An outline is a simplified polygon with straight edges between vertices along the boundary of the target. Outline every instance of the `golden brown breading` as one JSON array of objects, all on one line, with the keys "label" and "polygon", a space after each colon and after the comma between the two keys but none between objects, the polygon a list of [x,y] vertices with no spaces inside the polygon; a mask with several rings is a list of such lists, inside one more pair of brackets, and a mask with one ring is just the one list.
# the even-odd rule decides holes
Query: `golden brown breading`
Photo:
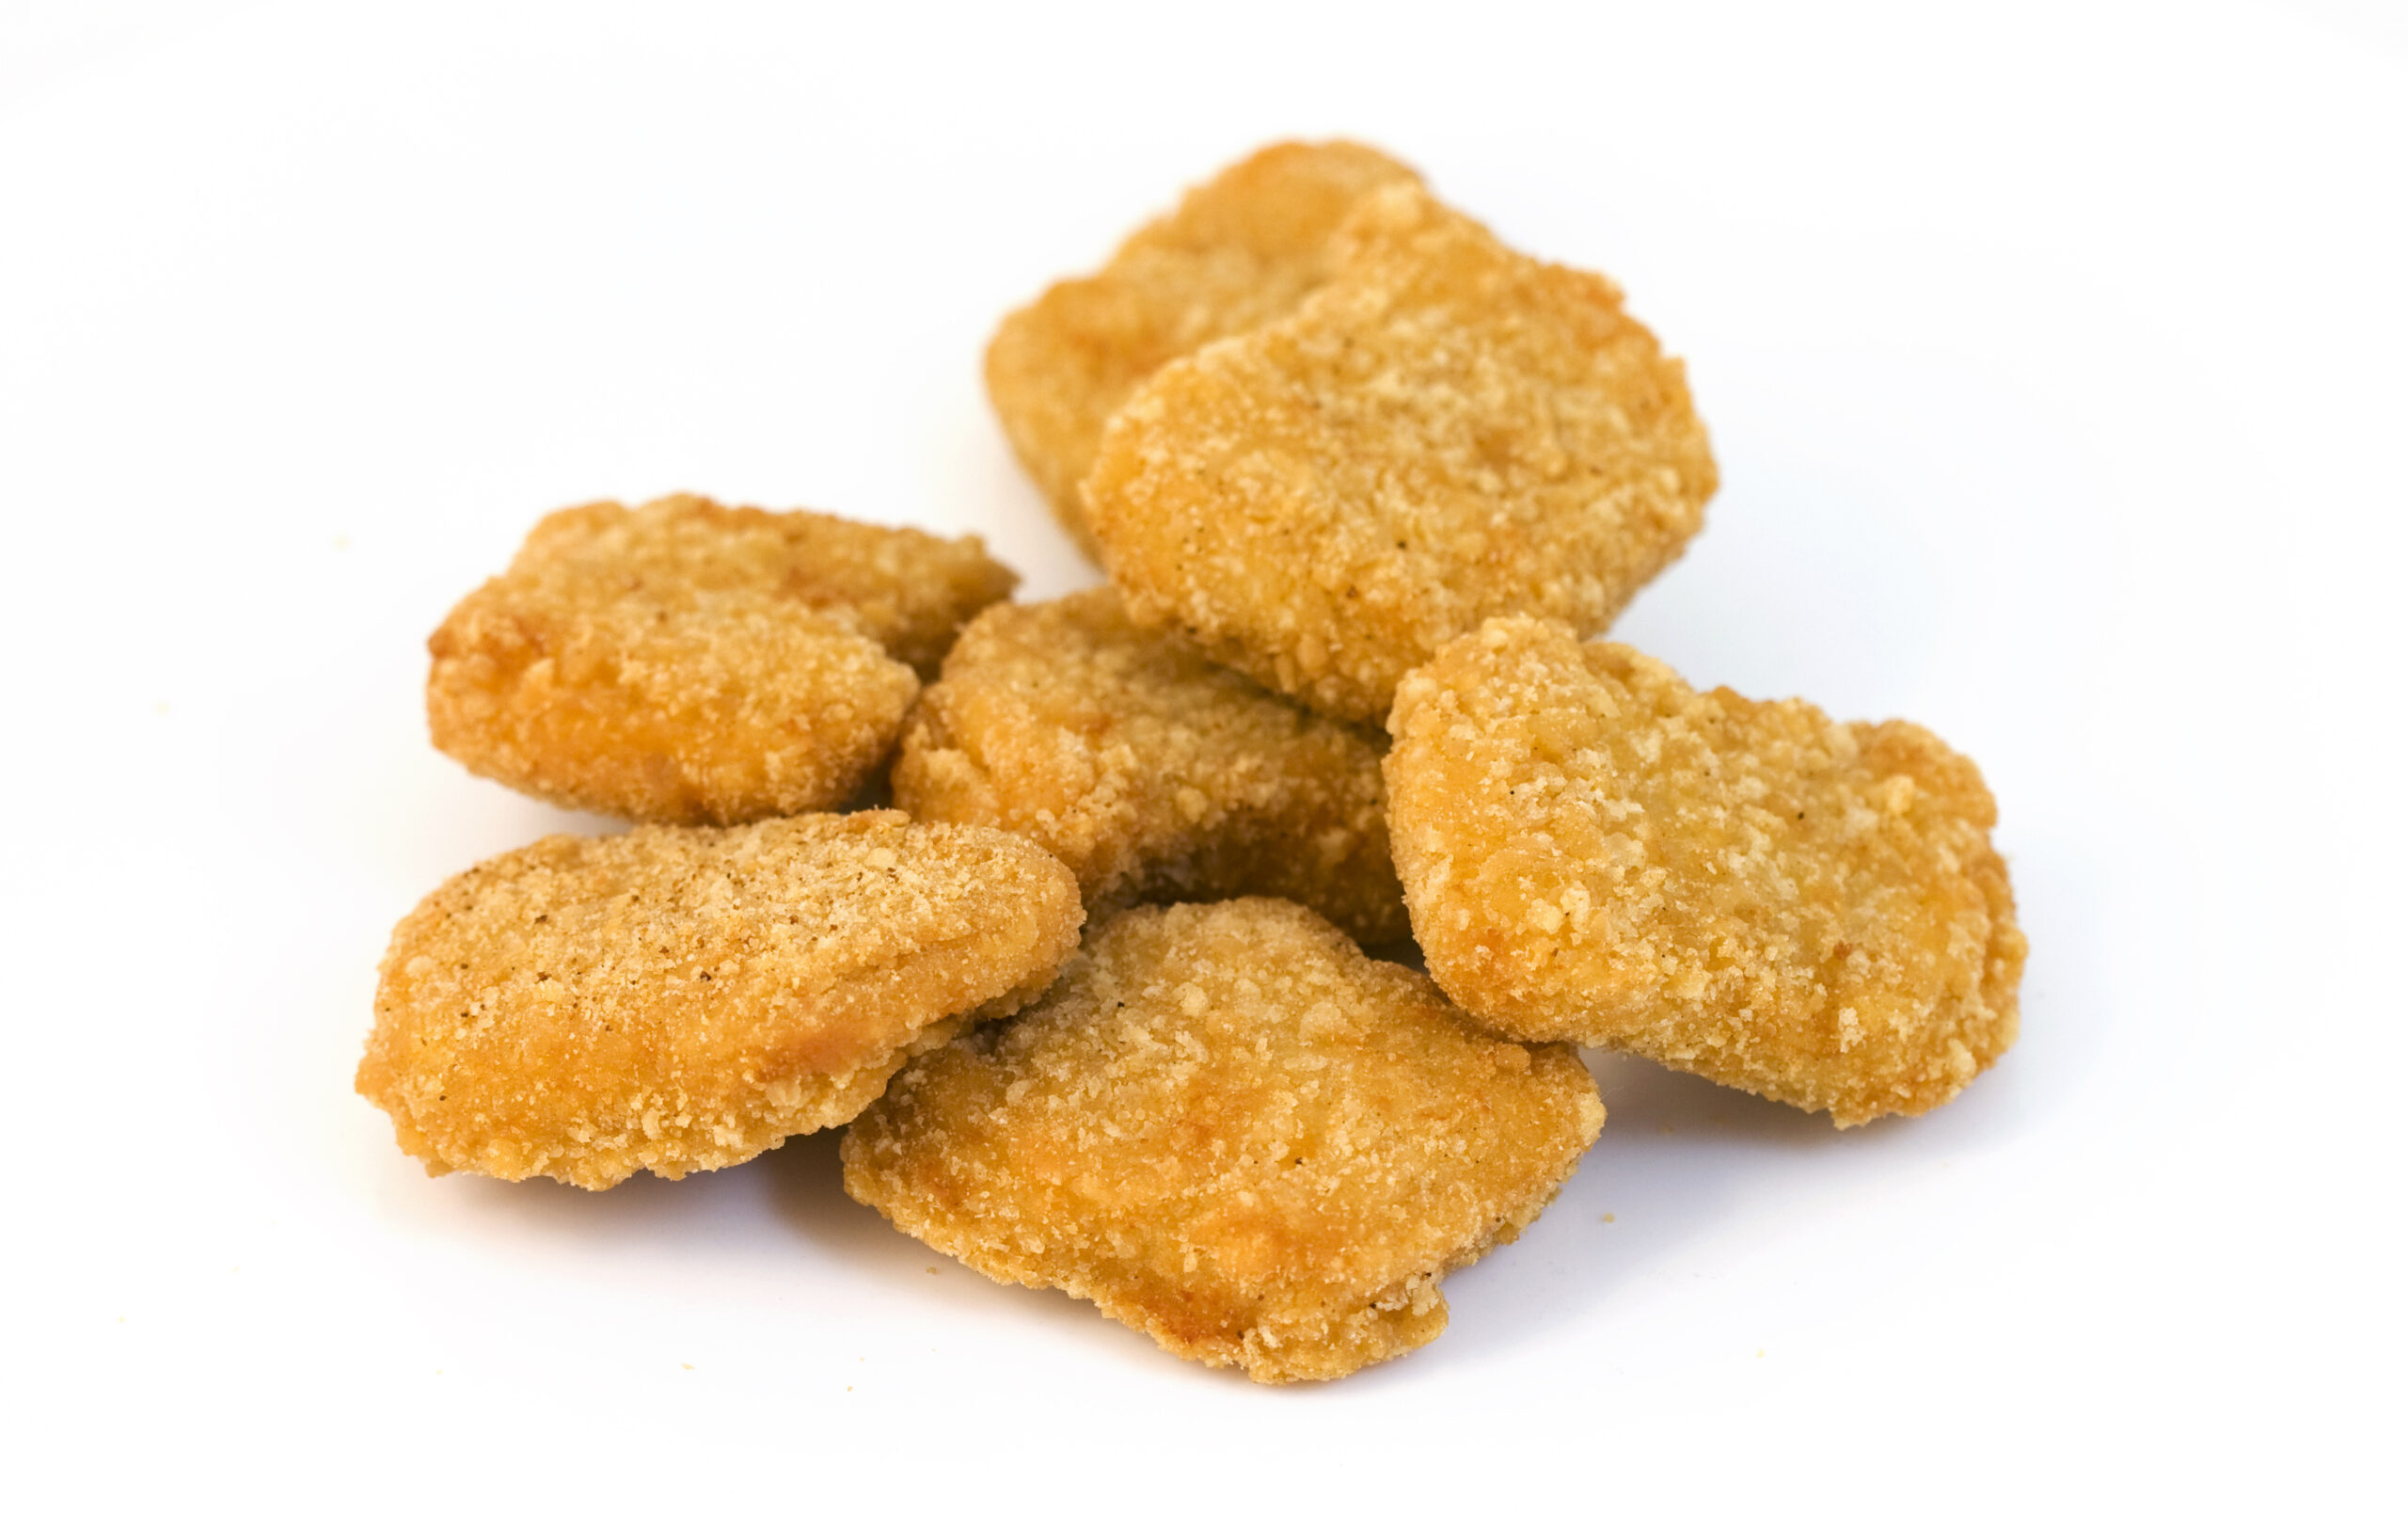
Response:
[{"label": "golden brown breading", "polygon": [[1286,312],[1328,276],[1324,248],[1331,232],[1362,193],[1382,183],[1413,179],[1412,170],[1366,146],[1336,140],[1318,144],[1288,142],[1267,147],[1189,192],[1176,210],[1138,230],[1097,275],[1060,282],[1004,321],[986,353],[986,379],[992,403],[1017,454],[1084,549],[1096,552],[1077,488],[1092,464],[1105,422],[1144,378],[1169,359]]},{"label": "golden brown breading", "polygon": [[990,560],[975,537],[958,541],[800,512],[778,514],[674,495],[632,511],[609,502],[557,512],[538,524],[508,571],[465,598],[430,639],[429,721],[436,744],[474,771],[553,802],[643,820],[735,822],[839,804],[859,789],[885,759],[918,685],[910,662],[934,669],[963,622],[1011,590],[1014,575]]},{"label": "golden brown breading", "polygon": [[1337,718],[1378,722],[1400,678],[1450,639],[1498,613],[1540,613],[1600,630],[1698,529],[1718,474],[1678,362],[1666,358],[1607,279],[1523,258],[1408,183],[1367,194],[1335,236],[1335,276],[1290,315],[1163,366],[1113,419],[1085,487],[1090,518],[1136,622],[1182,624],[1212,656]]},{"label": "golden brown breading", "polygon": [[401,1146],[436,1173],[467,1169],[515,1181],[539,1175],[597,1190],[645,1169],[671,1178],[741,1162],[799,1134],[846,1122],[872,1101],[911,1054],[941,1044],[972,1019],[1011,1011],[1043,990],[1075,945],[1083,913],[1068,870],[1024,839],[974,827],[913,823],[893,812],[795,817],[728,830],[647,827],[610,838],[552,837],[474,868],[441,886],[398,926],[381,969],[373,1026],[356,1088],[392,1117]]},{"label": "golden brown breading", "polygon": [[1569,1175],[1605,1118],[1591,1076],[1568,1046],[1524,1046],[1490,1036],[1456,1013],[1419,973],[1364,957],[1348,938],[1298,904],[1255,899],[1128,912],[1098,928],[1043,1001],[1006,1027],[958,1041],[911,1064],[846,1134],[847,1190],[912,1234],[999,1281],[1059,1288],[1147,1332],[1170,1352],[1275,1382],[1337,1378],[1430,1342],[1446,1323],[1437,1279],[1519,1234]]},{"label": "golden brown breading", "polygon": [[1207,660],[1177,630],[1139,630],[1108,586],[1041,605],[995,605],[969,627],[909,720],[893,776],[897,805],[920,818],[990,824],[1033,838],[1073,868],[1092,911],[1132,902],[1270,894],[1311,905],[1365,942],[1401,940],[1409,931],[1401,890],[1388,856],[1379,764],[1386,744],[1374,733],[1313,715]]},{"label": "golden brown breading", "polygon": [[1663,664],[1622,645],[1580,643],[1565,626],[1509,616],[1455,642],[1402,683],[1390,723],[1396,742],[1386,764],[1397,861],[1430,971],[1465,1010],[1509,1034],[1616,1046],[1853,1124],[1890,1113],[1922,1113],[1950,1099],[2015,1041],[2023,954],[2005,866],[1988,843],[1996,808],[1973,763],[1909,723],[1836,724],[1802,700],[1755,703],[1724,689],[1698,694]]},{"label": "golden brown breading", "polygon": [[681,494],[661,498],[633,511],[610,502],[559,511],[537,523],[513,569],[530,562],[567,565],[601,578],[614,591],[634,583],[672,582],[692,591],[748,590],[767,592],[828,614],[875,641],[923,677],[934,677],[960,628],[989,605],[1007,597],[1019,581],[1015,572],[989,556],[979,536],[946,539],[909,527],[884,526],[806,511],[773,512],[751,506],[723,506],[700,496]]}]

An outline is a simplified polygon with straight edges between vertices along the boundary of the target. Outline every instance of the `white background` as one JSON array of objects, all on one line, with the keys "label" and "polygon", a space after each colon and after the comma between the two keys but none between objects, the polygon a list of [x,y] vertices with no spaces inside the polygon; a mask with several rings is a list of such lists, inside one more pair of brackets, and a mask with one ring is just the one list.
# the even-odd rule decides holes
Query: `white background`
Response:
[{"label": "white background", "polygon": [[[1576,8],[999,7],[946,13],[594,7],[26,6],[0,6],[0,610],[6,1051],[5,1479],[35,1506],[224,1489],[255,1503],[826,1505],[863,1498],[1191,1504],[1990,1505],[2047,1494],[2356,1496],[2400,1418],[2401,557],[2408,358],[2408,29],[2387,7]],[[1700,682],[1927,724],[1984,764],[2033,948],[2021,1044],[1950,1108],[1855,1132],[1640,1065],[1598,1059],[1610,1121],[1574,1183],[1527,1238],[1449,1282],[1452,1326],[1418,1355],[1328,1387],[1274,1392],[1179,1362],[1060,1296],[997,1287],[901,1237],[842,1196],[831,1135],[722,1174],[588,1193],[423,1175],[349,1086],[386,931],[424,891],[477,858],[581,821],[465,775],[427,747],[419,700],[425,632],[552,506],[677,489],[982,534],[1042,597],[1088,581],[1003,447],[976,378],[994,321],[1222,164],[1273,136],[1343,132],[1390,147],[1518,247],[1611,272],[1689,370],[1726,477],[1703,534],[1617,629]]]}]

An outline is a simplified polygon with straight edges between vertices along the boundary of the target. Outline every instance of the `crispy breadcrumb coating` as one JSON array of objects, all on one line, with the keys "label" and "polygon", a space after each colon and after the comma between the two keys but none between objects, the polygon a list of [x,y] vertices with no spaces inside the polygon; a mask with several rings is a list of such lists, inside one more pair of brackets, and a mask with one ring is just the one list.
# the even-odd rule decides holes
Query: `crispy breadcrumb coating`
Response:
[{"label": "crispy breadcrumb coating", "polygon": [[1127,912],[1097,929],[1045,999],[1014,1021],[918,1059],[848,1130],[843,1145],[847,1190],[911,1234],[999,1281],[1058,1288],[1148,1333],[1170,1352],[1275,1383],[1339,1377],[1430,1342],[1447,1320],[1437,1279],[1517,1235],[1567,1178],[1605,1118],[1592,1079],[1570,1047],[1516,1045],[1470,1025],[1417,972],[1367,958],[1336,929],[1293,902],[1255,899]]},{"label": "crispy breadcrumb coating", "polygon": [[974,538],[958,541],[809,514],[723,507],[694,496],[671,496],[633,511],[609,502],[557,512],[538,524],[507,572],[465,598],[429,640],[428,719],[436,744],[474,771],[553,802],[642,820],[735,822],[838,804],[860,789],[885,759],[918,685],[911,662],[933,671],[963,622],[1009,592],[1015,581]]},{"label": "crispy breadcrumb coating", "polygon": [[1337,140],[1324,143],[1286,142],[1269,146],[1189,191],[1177,209],[1136,231],[1098,274],[1057,283],[1003,322],[986,354],[989,393],[1012,446],[1063,523],[1091,556],[1096,549],[1078,494],[1107,421],[1143,379],[1169,359],[1287,312],[1328,276],[1324,248],[1331,232],[1361,195],[1378,184],[1414,179],[1412,170],[1367,146]]},{"label": "crispy breadcrumb coating", "polygon": [[1718,473],[1678,361],[1667,358],[1607,279],[1522,257],[1410,183],[1367,194],[1335,235],[1335,275],[1291,314],[1162,367],[1111,421],[1085,494],[1110,570],[1138,624],[1180,623],[1215,658],[1339,719],[1380,721],[1398,679],[1450,639],[1499,613],[1538,613],[1600,630],[1698,530]]},{"label": "crispy breadcrumb coating", "polygon": [[2024,950],[2004,864],[1988,842],[1996,807],[1973,764],[1913,724],[1837,724],[1803,701],[1752,702],[1723,688],[1699,694],[1665,665],[1620,645],[1580,643],[1565,626],[1509,616],[1457,641],[1403,681],[1390,722],[1396,743],[1386,764],[1397,861],[1430,971],[1465,1010],[1508,1034],[1623,1048],[1853,1124],[1887,1114],[1919,1114],[1949,1100],[2014,1043]]},{"label": "crispy breadcrumb coating", "polygon": [[632,511],[609,502],[555,512],[533,529],[521,555],[576,562],[617,584],[640,580],[671,581],[695,591],[752,590],[769,592],[843,621],[925,677],[934,677],[959,629],[989,605],[1007,597],[1019,581],[1016,573],[989,556],[979,536],[947,539],[910,527],[889,527],[807,511],[774,512],[750,506],[724,506],[697,495],[666,496]]},{"label": "crispy breadcrumb coating", "polygon": [[1026,840],[976,827],[914,823],[893,811],[798,817],[727,830],[648,827],[604,839],[557,836],[483,864],[443,884],[398,926],[381,969],[372,1027],[356,1088],[392,1117],[401,1146],[436,1174],[466,1169],[515,1181],[539,1175],[594,1190],[644,1169],[671,1178],[741,1162],[800,1133],[845,1123],[872,1101],[911,1053],[939,1045],[974,1019],[1011,1011],[1042,991],[1075,947],[1083,914],[1068,870]]},{"label": "crispy breadcrumb coating", "polygon": [[1208,661],[1177,630],[1135,629],[1108,586],[1044,604],[992,606],[968,628],[910,718],[893,773],[896,804],[919,818],[991,824],[1033,838],[1073,868],[1092,912],[1135,901],[1274,894],[1310,905],[1365,942],[1401,940],[1409,928],[1387,845],[1379,766],[1386,743],[1373,732],[1317,716]]}]

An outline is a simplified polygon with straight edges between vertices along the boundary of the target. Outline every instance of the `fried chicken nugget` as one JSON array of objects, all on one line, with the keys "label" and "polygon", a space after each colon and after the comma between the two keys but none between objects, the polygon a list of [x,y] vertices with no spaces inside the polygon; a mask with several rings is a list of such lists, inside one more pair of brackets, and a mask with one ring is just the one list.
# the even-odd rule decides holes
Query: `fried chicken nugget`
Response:
[{"label": "fried chicken nugget", "polygon": [[1723,688],[1699,694],[1665,665],[1620,645],[1580,643],[1565,626],[1509,616],[1455,642],[1401,685],[1386,767],[1397,860],[1430,972],[1465,1011],[1508,1034],[1616,1047],[1854,1124],[1887,1114],[1920,1114],[1950,1100],[2014,1043],[2023,956],[2005,865],[1988,842],[1996,806],[1973,764],[1910,723],[1837,724],[1804,701],[1752,702]]},{"label": "fried chicken nugget", "polygon": [[1269,146],[1189,191],[1177,209],[1136,231],[1097,275],[1061,281],[1004,321],[988,349],[985,367],[990,397],[1016,453],[1062,521],[1091,557],[1096,549],[1077,488],[1092,465],[1104,424],[1141,381],[1165,361],[1287,312],[1328,276],[1325,247],[1334,229],[1363,193],[1383,183],[1415,179],[1412,170],[1370,148],[1342,140],[1316,144],[1287,142]]},{"label": "fried chicken nugget", "polygon": [[1366,943],[1402,940],[1409,927],[1387,846],[1379,763],[1385,746],[1374,733],[1313,715],[1205,659],[1180,633],[1135,629],[1108,586],[1044,604],[992,606],[968,628],[910,718],[893,773],[896,805],[920,818],[988,824],[1029,836],[1072,868],[1092,912],[1134,901],[1273,894],[1311,905]]},{"label": "fried chicken nugget", "polygon": [[1180,623],[1211,656],[1339,719],[1376,722],[1386,715],[1400,677],[1494,613],[1539,613],[1599,630],[1697,532],[1718,474],[1679,362],[1665,357],[1607,279],[1520,256],[1411,183],[1367,194],[1335,235],[1335,276],[1291,314],[1162,367],[1111,421],[1085,493],[1110,572],[1138,624]]},{"label": "fried chicken nugget", "polygon": [[467,596],[429,640],[428,719],[436,745],[475,772],[552,802],[642,820],[729,823],[835,805],[851,797],[885,760],[924,671],[931,676],[962,623],[1012,590],[1016,576],[990,559],[975,537],[958,541],[801,512],[776,514],[676,495],[632,511],[611,502],[561,511],[539,522],[507,572]]},{"label": "fried chicken nugget", "polygon": [[942,1043],[972,1020],[1012,1011],[1044,990],[1075,947],[1083,914],[1069,871],[1028,841],[978,827],[914,823],[893,811],[794,817],[727,830],[647,827],[609,838],[553,837],[483,864],[443,884],[398,925],[381,968],[372,1027],[356,1089],[392,1117],[400,1145],[436,1174],[464,1169],[515,1181],[540,1175],[589,1189],[608,1188],[641,1169],[673,1178],[742,1162],[795,1135],[845,1123],[874,1099],[911,1054]]},{"label": "fried chicken nugget", "polygon": [[1337,1378],[1429,1343],[1447,1321],[1437,1279],[1518,1235],[1567,1178],[1605,1119],[1592,1076],[1566,1045],[1524,1046],[1489,1035],[1457,1014],[1420,973],[1367,958],[1335,928],[1291,901],[1255,899],[1130,911],[1098,928],[1041,1003],[998,1031],[967,1037],[912,1063],[846,1134],[846,1189],[911,1234],[999,1281],[1062,1289],[1151,1336],[1169,1352],[1275,1383]]}]

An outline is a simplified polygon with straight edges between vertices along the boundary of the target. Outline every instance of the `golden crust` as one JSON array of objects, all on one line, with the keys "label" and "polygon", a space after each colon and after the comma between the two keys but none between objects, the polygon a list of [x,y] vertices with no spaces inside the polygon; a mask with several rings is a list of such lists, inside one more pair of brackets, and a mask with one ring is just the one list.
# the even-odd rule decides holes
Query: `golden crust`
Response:
[{"label": "golden crust", "polygon": [[1386,764],[1397,861],[1430,971],[1465,1010],[1509,1034],[1613,1045],[1853,1124],[1890,1113],[1919,1114],[1949,1100],[2014,1043],[2025,940],[2016,924],[2006,868],[1988,841],[1996,808],[1973,763],[1909,723],[1835,724],[1804,701],[1751,702],[1724,688],[1699,694],[1664,665],[1620,645],[1582,644],[1563,626],[1510,616],[1453,643],[1402,683],[1390,723],[1395,743]]},{"label": "golden crust", "polygon": [[1334,238],[1335,275],[1291,314],[1161,367],[1112,420],[1085,490],[1111,574],[1139,624],[1178,623],[1196,634],[1208,654],[1337,718],[1378,722],[1400,677],[1494,613],[1532,612],[1600,630],[1697,531],[1718,474],[1682,373],[1604,278],[1524,258],[1409,183],[1365,195]]},{"label": "golden crust", "polygon": [[673,1178],[743,1161],[794,1135],[844,1123],[872,1101],[912,1052],[941,1043],[972,1019],[1012,1011],[1043,990],[1075,946],[1082,916],[1074,882],[1061,865],[1023,839],[973,827],[918,824],[895,812],[795,817],[724,831],[651,826],[609,838],[553,837],[476,867],[441,886],[398,925],[380,971],[374,1023],[355,1086],[393,1119],[399,1143],[435,1173],[466,1169],[515,1181],[539,1175],[598,1190],[643,1169]]},{"label": "golden crust", "polygon": [[436,744],[474,771],[553,802],[642,820],[736,822],[838,804],[856,792],[886,758],[918,683],[910,662],[934,668],[964,621],[1010,591],[1014,579],[972,538],[958,542],[822,516],[724,507],[692,496],[671,496],[633,511],[610,502],[561,511],[539,522],[508,571],[463,599],[429,641],[428,720]]},{"label": "golden crust", "polygon": [[889,527],[816,513],[721,505],[701,496],[683,494],[663,497],[632,511],[610,502],[558,511],[536,525],[513,569],[562,567],[602,577],[612,590],[672,584],[687,592],[756,591],[820,612],[873,640],[922,677],[933,677],[960,629],[986,607],[1007,597],[1019,581],[1015,572],[990,557],[977,535],[949,540],[911,527]]},{"label": "golden crust", "polygon": [[1374,733],[1313,715],[1207,660],[1178,631],[1135,629],[1108,586],[1040,605],[995,605],[969,627],[909,720],[894,772],[896,805],[921,818],[989,824],[1029,836],[1072,868],[1092,911],[1133,902],[1270,894],[1308,904],[1366,943],[1400,940],[1409,932],[1402,892],[1388,855],[1379,764],[1385,745]]},{"label": "golden crust", "polygon": [[1144,378],[1165,362],[1223,336],[1244,331],[1289,311],[1328,276],[1324,248],[1331,232],[1360,195],[1378,184],[1414,178],[1412,170],[1366,146],[1337,140],[1319,144],[1286,142],[1266,148],[1188,192],[1178,208],[1135,231],[1097,275],[1057,282],[1036,301],[1006,317],[988,349],[985,367],[989,393],[1014,450],[1062,521],[1091,556],[1096,550],[1078,494],[1107,421]]},{"label": "golden crust", "polygon": [[965,1038],[914,1062],[848,1131],[843,1149],[848,1191],[912,1234],[999,1281],[1060,1288],[1148,1334],[1171,1352],[1275,1382],[1336,1378],[1428,1343],[1446,1323],[1438,1278],[1517,1235],[1570,1174],[1605,1118],[1592,1078],[1569,1047],[1515,1045],[1471,1026],[1419,974],[1366,957],[1334,928],[1292,902],[1259,899],[1132,911],[1097,929],[1041,1003],[996,1031]]}]

